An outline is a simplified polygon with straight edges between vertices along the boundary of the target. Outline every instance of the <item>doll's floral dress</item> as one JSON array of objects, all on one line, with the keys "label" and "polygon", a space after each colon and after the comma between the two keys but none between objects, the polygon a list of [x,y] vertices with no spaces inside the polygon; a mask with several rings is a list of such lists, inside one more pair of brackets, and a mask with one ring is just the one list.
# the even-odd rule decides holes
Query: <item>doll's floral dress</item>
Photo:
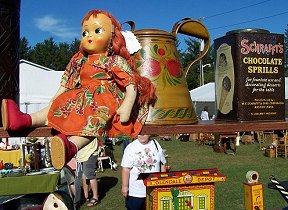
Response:
[{"label": "doll's floral dress", "polygon": [[85,136],[104,136],[113,137],[128,136],[132,138],[136,137],[140,133],[148,110],[133,108],[129,121],[121,124],[119,115],[115,113],[125,97],[125,87],[131,84],[137,85],[132,71],[126,60],[119,56],[112,56],[106,57],[102,55],[91,55],[84,57],[80,52],[73,56],[66,69],[62,77],[61,85],[67,88],[67,91],[56,97],[51,106],[48,115],[48,125],[66,135]]}]

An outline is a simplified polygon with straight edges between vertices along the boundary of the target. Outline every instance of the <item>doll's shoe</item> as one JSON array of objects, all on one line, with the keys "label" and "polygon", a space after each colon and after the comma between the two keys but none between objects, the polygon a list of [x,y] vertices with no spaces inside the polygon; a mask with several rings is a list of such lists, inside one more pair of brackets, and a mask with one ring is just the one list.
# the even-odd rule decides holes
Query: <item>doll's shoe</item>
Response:
[{"label": "doll's shoe", "polygon": [[77,152],[77,146],[73,143],[69,141],[66,135],[62,134],[58,134],[51,139],[51,157],[52,165],[53,165],[55,169],[59,170],[63,168],[65,165],[67,163],[74,157]]},{"label": "doll's shoe", "polygon": [[23,113],[20,111],[18,106],[13,100],[9,99],[3,99],[2,101],[1,108],[1,112],[2,122],[4,130],[17,131],[26,129],[31,127],[32,125],[32,119],[30,115],[25,113]]}]

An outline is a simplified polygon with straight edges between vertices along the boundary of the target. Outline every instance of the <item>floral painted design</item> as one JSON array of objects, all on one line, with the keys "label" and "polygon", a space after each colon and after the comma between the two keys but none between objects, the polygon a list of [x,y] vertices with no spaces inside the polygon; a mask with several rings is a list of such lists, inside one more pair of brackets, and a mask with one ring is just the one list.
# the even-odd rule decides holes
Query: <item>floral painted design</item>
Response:
[{"label": "floral painted design", "polygon": [[157,80],[161,80],[164,84],[164,85],[168,85],[175,86],[182,83],[182,80],[184,75],[182,69],[181,63],[179,61],[178,57],[178,53],[171,45],[164,43],[159,42],[154,44],[151,46],[146,46],[139,51],[135,56],[137,68],[140,69],[141,73],[142,74],[149,77],[152,81],[157,82]]},{"label": "floral painted design", "polygon": [[[125,97],[125,87],[130,84],[136,84],[133,73],[126,60],[118,55],[108,57],[97,55],[92,55],[85,59],[82,54],[77,54],[78,57],[74,57],[67,68],[62,83],[68,90],[58,96],[56,100],[52,103],[51,110],[48,114],[48,125],[67,135],[88,136],[105,136],[114,137],[123,134],[135,137],[137,131],[142,129],[142,123],[134,118],[125,125],[120,122],[116,112],[118,108],[122,103]],[[81,82],[77,82],[81,76]],[[79,73],[79,76],[74,77]]]},{"label": "floral painted design", "polygon": [[137,158],[137,164],[136,162],[137,168],[139,173],[143,173],[147,170],[152,170],[153,167],[155,167],[155,163],[157,162],[155,154],[151,151],[151,149],[147,147],[147,148],[144,149],[144,152],[137,152],[136,154]]}]

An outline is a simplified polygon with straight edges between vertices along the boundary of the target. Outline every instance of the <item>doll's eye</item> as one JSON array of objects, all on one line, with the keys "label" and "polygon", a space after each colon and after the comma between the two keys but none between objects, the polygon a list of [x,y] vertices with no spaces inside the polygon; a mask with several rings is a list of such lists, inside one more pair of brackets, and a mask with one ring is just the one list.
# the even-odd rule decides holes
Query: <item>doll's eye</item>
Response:
[{"label": "doll's eye", "polygon": [[89,32],[88,34],[88,31],[83,31],[82,33],[82,37],[84,37],[88,36]]},{"label": "doll's eye", "polygon": [[95,32],[97,34],[98,34],[102,33],[103,29],[100,27],[96,29]]}]

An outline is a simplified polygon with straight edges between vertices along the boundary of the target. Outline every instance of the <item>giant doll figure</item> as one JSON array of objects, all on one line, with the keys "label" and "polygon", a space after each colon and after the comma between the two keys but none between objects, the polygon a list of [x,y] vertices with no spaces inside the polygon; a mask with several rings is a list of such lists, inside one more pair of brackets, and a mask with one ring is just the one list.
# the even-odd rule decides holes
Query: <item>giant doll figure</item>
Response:
[{"label": "giant doll figure", "polygon": [[127,136],[134,138],[139,134],[142,128],[148,112],[147,105],[153,102],[155,94],[155,89],[150,80],[139,75],[136,71],[135,65],[126,47],[125,40],[121,32],[121,25],[112,15],[107,12],[99,10],[91,10],[84,18],[82,22],[82,37],[79,52],[74,55],[67,66],[61,80],[61,85],[51,102],[49,106],[35,113],[29,114],[20,112],[17,104],[12,99],[3,99],[1,108],[2,110],[2,120],[4,129],[13,132],[33,127],[38,127],[46,125],[50,126],[60,133],[51,139],[51,158],[53,166],[57,169],[61,169],[77,152],[95,138],[109,136],[107,137]]}]

